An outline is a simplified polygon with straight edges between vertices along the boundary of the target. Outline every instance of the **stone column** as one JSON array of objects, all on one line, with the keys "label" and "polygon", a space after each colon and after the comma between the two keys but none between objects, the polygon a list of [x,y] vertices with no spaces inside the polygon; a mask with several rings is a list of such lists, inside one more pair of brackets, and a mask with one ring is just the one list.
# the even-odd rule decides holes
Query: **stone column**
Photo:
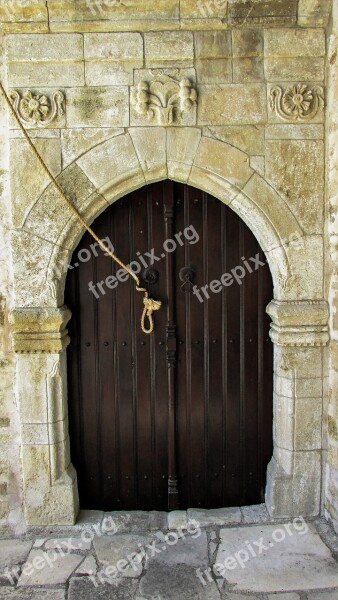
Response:
[{"label": "stone column", "polygon": [[56,308],[34,308],[16,309],[10,314],[13,336],[13,347],[17,355],[16,398],[18,402],[21,425],[24,502],[25,517],[28,525],[71,525],[75,523],[79,507],[76,474],[70,460],[67,408],[67,390],[66,347],[69,342],[66,326],[71,316],[70,312],[66,307]]},{"label": "stone column", "polygon": [[275,300],[268,305],[267,310],[272,319],[270,336],[275,345],[274,400],[274,454],[268,468],[266,499],[268,509],[272,517],[317,516],[320,512],[320,507],[322,484],[322,466],[321,462],[322,444],[323,388],[323,348],[328,342],[328,304],[324,301],[279,301]]}]

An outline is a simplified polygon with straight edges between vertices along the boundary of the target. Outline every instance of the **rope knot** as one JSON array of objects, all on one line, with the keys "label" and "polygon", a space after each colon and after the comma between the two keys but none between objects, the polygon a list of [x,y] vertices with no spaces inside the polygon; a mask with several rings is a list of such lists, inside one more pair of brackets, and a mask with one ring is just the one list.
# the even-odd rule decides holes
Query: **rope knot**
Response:
[{"label": "rope knot", "polygon": [[[162,304],[161,302],[148,297],[148,293],[146,291],[143,300],[144,308],[141,321],[141,328],[144,333],[149,334],[153,332],[154,328],[152,313],[157,310],[159,310]],[[150,328],[146,329],[145,324],[145,318],[147,317],[149,321],[149,327]]]}]

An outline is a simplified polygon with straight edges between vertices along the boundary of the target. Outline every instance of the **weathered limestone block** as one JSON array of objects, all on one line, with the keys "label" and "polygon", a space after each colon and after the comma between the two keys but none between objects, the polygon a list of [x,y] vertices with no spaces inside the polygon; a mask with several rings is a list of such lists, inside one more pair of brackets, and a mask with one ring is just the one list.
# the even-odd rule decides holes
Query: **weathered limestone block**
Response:
[{"label": "weathered limestone block", "polygon": [[38,36],[32,34],[22,35],[8,35],[6,50],[8,58],[8,82],[12,87],[49,86],[71,86],[84,85],[83,38],[78,34],[42,34]]},{"label": "weathered limestone block", "polygon": [[113,188],[112,192],[117,195],[119,189],[127,188],[130,190],[133,184],[136,186],[144,184],[144,175],[131,138],[129,134],[110,139],[78,159],[77,163],[99,191],[103,195],[112,193],[109,190]]},{"label": "weathered limestone block", "polygon": [[264,65],[265,69],[266,80],[271,82],[304,81],[317,81],[322,82],[325,77],[325,67],[324,58],[308,57],[298,57],[267,58]]},{"label": "weathered limestone block", "polygon": [[156,129],[150,127],[146,128],[138,127],[128,129],[144,174],[145,180],[148,181],[152,181],[163,178],[167,178],[166,149],[166,129],[162,128],[157,128]]},{"label": "weathered limestone block", "polygon": [[[10,143],[10,157],[11,163],[16,167],[10,170],[12,201],[11,205],[12,213],[12,220],[14,227],[22,227],[23,223],[36,199],[39,198],[43,191],[50,181],[48,177],[42,169],[32,151],[25,140],[21,139],[12,139]],[[33,142],[48,167],[54,176],[58,175],[61,170],[61,150],[60,139],[37,139]]]},{"label": "weathered limestone block", "polygon": [[292,124],[283,124],[267,125],[265,129],[265,139],[268,140],[274,139],[278,140],[291,139],[324,139],[324,126],[320,124],[308,124],[294,123]]},{"label": "weathered limestone block", "polygon": [[263,46],[263,30],[250,29],[246,30],[234,29],[232,33],[233,53],[234,83],[264,81]]},{"label": "weathered limestone block", "polygon": [[[66,224],[72,218],[72,213],[62,196],[51,182],[40,198],[32,207],[25,221],[25,229],[50,241],[57,243],[60,239],[60,235]],[[58,183],[68,198],[77,209],[82,212],[84,204],[88,197],[92,196],[95,191],[95,187],[82,171],[77,164],[73,163],[63,171],[57,179]]]},{"label": "weathered limestone block", "polygon": [[61,130],[61,144],[63,169],[80,156],[85,153],[93,147],[111,138],[124,133],[124,128],[77,128],[75,129],[67,129]]},{"label": "weathered limestone block", "polygon": [[298,29],[300,28],[284,29],[266,29],[264,32],[264,52],[266,58],[287,57],[316,57],[325,56],[325,33],[324,29]]},{"label": "weathered limestone block", "polygon": [[327,26],[330,14],[330,3],[322,0],[299,0],[298,5],[298,25],[305,27],[316,27],[320,26],[325,27]]},{"label": "weathered limestone block", "polygon": [[6,23],[25,22],[29,21],[32,23],[47,23],[47,12],[45,2],[45,0],[36,0],[33,5],[29,0],[22,0],[19,2],[10,2],[2,3],[0,7],[0,23]]},{"label": "weathered limestone block", "polygon": [[84,52],[86,75],[86,84],[90,86],[103,85],[132,85],[133,81],[133,71],[134,69],[143,67],[143,39],[139,33],[129,33],[93,33],[84,35]]},{"label": "weathered limestone block", "polygon": [[184,128],[171,128],[167,130],[167,155],[168,177],[179,181],[186,182],[188,179],[201,137],[201,133],[200,129],[194,128],[190,128],[187,130]]},{"label": "weathered limestone block", "polygon": [[67,91],[67,128],[90,127],[125,127],[129,125],[129,109],[128,86],[112,86],[110,87],[100,87],[72,88]]},{"label": "weathered limestone block", "polygon": [[249,159],[247,155],[232,146],[221,143],[210,138],[203,138],[198,148],[194,163],[198,167],[203,168],[207,163],[209,169],[240,189],[244,187],[248,180],[252,176],[253,172],[249,165]]},{"label": "weathered limestone block", "polygon": [[287,140],[279,141],[266,141],[266,176],[271,181],[275,188],[283,194],[305,233],[321,233],[323,226],[324,165],[324,146],[322,141],[298,140]]},{"label": "weathered limestone block", "polygon": [[189,23],[198,22],[198,27],[203,28],[203,23],[205,28],[209,28],[212,21],[216,21],[217,25],[213,25],[219,29],[220,29],[226,20],[228,0],[215,0],[207,2],[206,0],[201,0],[200,2],[197,0],[180,0],[180,16],[181,20],[188,19]]},{"label": "weathered limestone block", "polygon": [[296,22],[297,12],[297,0],[270,0],[267,4],[266,0],[257,0],[253,3],[248,0],[244,0],[240,2],[233,2],[229,3],[228,12],[228,21],[229,25],[244,26],[256,26],[260,24],[276,26],[286,24],[292,25]]},{"label": "weathered limestone block", "polygon": [[164,33],[166,34],[154,32],[145,33],[144,39],[145,43],[145,58],[146,66],[151,68],[166,67],[171,67],[193,66],[194,51],[193,44],[193,34],[190,32],[179,32],[169,31]]},{"label": "weathered limestone block", "polygon": [[116,20],[121,28],[124,22],[128,23],[127,27],[130,28],[130,23],[135,21],[144,20],[148,23],[148,29],[151,21],[170,19],[178,19],[179,0],[157,0],[155,5],[152,3],[140,3],[136,0],[48,0],[49,13],[51,25],[55,27],[59,22],[71,20],[74,22],[98,21],[102,20],[107,21],[109,31]]},{"label": "weathered limestone block", "polygon": [[203,125],[219,125],[256,124],[265,123],[267,119],[266,104],[266,93],[264,84],[249,83],[244,85],[240,84],[218,85],[200,85],[199,90],[198,124]]},{"label": "weathered limestone block", "polygon": [[203,131],[204,135],[216,138],[229,144],[250,155],[263,155],[265,146],[264,133],[264,127],[257,125],[244,125],[242,126],[215,126],[205,127]]}]

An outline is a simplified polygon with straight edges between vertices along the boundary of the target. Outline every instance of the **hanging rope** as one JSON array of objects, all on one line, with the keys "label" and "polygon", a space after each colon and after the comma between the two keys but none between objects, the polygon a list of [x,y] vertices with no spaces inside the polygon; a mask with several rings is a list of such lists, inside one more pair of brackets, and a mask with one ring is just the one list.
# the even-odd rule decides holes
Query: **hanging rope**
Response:
[{"label": "hanging rope", "polygon": [[[144,293],[143,303],[144,307],[141,319],[141,329],[146,334],[151,334],[154,330],[153,312],[160,309],[162,302],[150,299],[146,289],[140,287],[140,281],[136,274],[126,265],[107,247],[87,224],[72,203],[65,194],[49,169],[33,143],[25,128],[22,124],[16,112],[8,95],[0,80],[0,90],[10,110],[26,140],[34,153],[41,166],[67,205],[70,210],[81,224],[95,240],[104,252],[105,252],[124,269],[125,269],[134,280],[136,284],[136,291]],[[149,328],[145,326],[146,317],[149,322]]]}]

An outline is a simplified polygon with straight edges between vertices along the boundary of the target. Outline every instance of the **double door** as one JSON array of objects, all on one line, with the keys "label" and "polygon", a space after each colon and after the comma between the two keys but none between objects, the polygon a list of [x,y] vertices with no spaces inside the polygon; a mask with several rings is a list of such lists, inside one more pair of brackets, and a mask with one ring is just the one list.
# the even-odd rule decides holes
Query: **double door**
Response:
[{"label": "double door", "polygon": [[66,302],[73,314],[69,327],[71,342],[68,352],[69,417],[72,461],[77,470],[81,507],[108,510],[163,510],[193,507],[212,508],[260,503],[264,498],[266,468],[272,453],[272,346],[269,336],[269,319],[264,309],[272,297],[272,279],[264,255],[252,233],[233,211],[218,200],[194,188],[167,181],[145,187],[114,203],[93,224],[96,233],[107,241],[123,261],[131,264],[152,297],[162,301],[162,308],[154,314],[156,330],[150,336],[141,332],[142,294],[136,292],[134,282],[125,278],[119,267],[95,245],[86,233],[74,254],[66,285]]}]

